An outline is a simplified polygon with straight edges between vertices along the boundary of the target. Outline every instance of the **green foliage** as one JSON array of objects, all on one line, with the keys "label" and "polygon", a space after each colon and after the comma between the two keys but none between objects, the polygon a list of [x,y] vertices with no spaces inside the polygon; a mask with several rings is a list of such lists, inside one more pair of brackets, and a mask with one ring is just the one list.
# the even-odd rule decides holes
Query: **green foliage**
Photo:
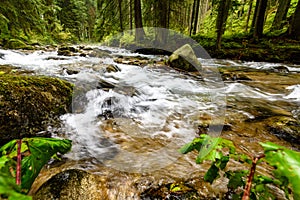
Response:
[{"label": "green foliage", "polygon": [[275,169],[273,172],[276,178],[277,178],[283,182],[288,178],[288,182],[292,185],[293,191],[294,199],[300,199],[300,153],[275,144],[270,142],[266,142],[268,143],[261,143],[264,149],[265,154],[265,158],[269,165],[273,166]]},{"label": "green foliage", "polygon": [[[183,146],[179,151],[184,154],[195,150],[199,153],[196,159],[196,163],[200,164],[206,161],[211,162],[211,165],[204,176],[204,180],[212,184],[217,179],[221,176],[219,171],[225,171],[224,176],[229,179],[227,186],[230,191],[234,192],[236,189],[245,187],[247,176],[250,172],[247,170],[239,170],[233,171],[226,168],[227,164],[231,159],[237,161],[242,164],[247,163],[252,163],[252,160],[246,155],[237,153],[234,145],[231,141],[221,138],[214,138],[207,135],[203,134],[198,138],[196,138],[191,142]],[[290,196],[289,188],[291,185],[293,192],[293,199],[300,199],[300,153],[272,143],[268,142],[266,143],[260,143],[264,149],[265,162],[274,168],[273,172],[274,178],[255,174],[252,182],[251,199],[274,199],[273,195],[269,190],[268,184],[272,184],[282,189],[285,193],[288,200]],[[239,199],[242,194],[236,193],[232,196]]]},{"label": "green foliage", "polygon": [[71,140],[63,140],[51,138],[25,138],[21,140],[23,144],[21,150],[22,156],[21,175],[21,186],[17,186],[15,183],[16,165],[15,159],[17,155],[17,140],[13,140],[4,145],[0,149],[0,194],[7,196],[11,199],[30,199],[29,197],[22,195],[22,193],[27,193],[30,189],[32,184],[42,168],[49,160],[51,157],[55,156],[59,153],[63,154],[69,151],[71,147]]},{"label": "green foliage", "polygon": [[[4,197],[8,197],[9,200],[31,200],[32,198],[32,197],[22,194],[21,191],[20,187],[16,185],[15,180],[14,178],[10,176],[5,173],[0,172],[0,194]],[[0,163],[1,166],[4,163]]]}]

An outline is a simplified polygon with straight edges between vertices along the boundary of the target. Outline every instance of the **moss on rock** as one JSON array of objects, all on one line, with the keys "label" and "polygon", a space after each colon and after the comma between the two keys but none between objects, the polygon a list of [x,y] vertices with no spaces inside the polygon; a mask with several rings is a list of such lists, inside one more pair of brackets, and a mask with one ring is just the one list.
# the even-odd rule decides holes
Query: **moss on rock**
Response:
[{"label": "moss on rock", "polygon": [[2,73],[0,76],[0,136],[0,145],[2,145],[9,140],[21,137],[33,137],[37,132],[44,131],[51,120],[56,119],[60,115],[69,111],[71,103],[73,86],[68,82],[55,78],[40,76],[16,75]]}]

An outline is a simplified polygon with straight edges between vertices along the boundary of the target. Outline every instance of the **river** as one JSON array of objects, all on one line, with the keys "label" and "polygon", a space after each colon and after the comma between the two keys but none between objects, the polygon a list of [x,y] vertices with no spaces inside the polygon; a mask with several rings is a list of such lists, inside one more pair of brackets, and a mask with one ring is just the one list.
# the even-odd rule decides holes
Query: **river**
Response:
[{"label": "river", "polygon": [[[43,75],[61,78],[69,81],[75,84],[72,107],[72,112],[61,116],[61,127],[52,131],[53,137],[66,138],[73,140],[72,151],[65,156],[67,160],[63,167],[68,168],[81,168],[97,174],[99,169],[103,166],[119,171],[130,173],[149,174],[162,180],[175,180],[198,176],[205,168],[194,163],[195,155],[182,155],[177,151],[181,146],[196,137],[199,127],[206,123],[210,126],[208,134],[227,138],[233,140],[240,150],[254,155],[261,151],[258,142],[271,141],[299,150],[299,135],[287,136],[280,132],[272,131],[272,125],[279,120],[277,116],[283,116],[296,121],[299,125],[300,113],[300,66],[285,64],[208,59],[199,59],[203,66],[218,72],[214,76],[219,84],[209,80],[202,80],[195,75],[182,73],[157,63],[166,57],[132,53],[124,49],[100,46],[92,46],[95,48],[109,52],[111,57],[58,56],[56,51],[28,51],[0,50],[0,65],[10,65],[31,71],[36,75]],[[116,57],[149,60],[142,66],[116,62]],[[104,69],[111,64],[118,70],[111,72]],[[259,168],[263,174],[267,169]],[[51,176],[44,171],[43,176]]]}]

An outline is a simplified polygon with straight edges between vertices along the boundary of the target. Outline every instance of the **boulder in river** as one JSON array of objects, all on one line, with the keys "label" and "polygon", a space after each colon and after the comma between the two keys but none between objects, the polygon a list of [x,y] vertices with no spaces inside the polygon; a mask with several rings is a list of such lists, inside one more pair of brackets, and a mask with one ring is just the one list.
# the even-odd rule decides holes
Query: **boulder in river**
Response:
[{"label": "boulder in river", "polygon": [[78,49],[75,48],[75,47],[63,46],[59,48],[57,52],[58,55],[67,56],[73,56],[75,52],[76,53],[78,52]]},{"label": "boulder in river", "polygon": [[181,70],[192,72],[195,72],[201,70],[201,64],[197,58],[192,48],[189,44],[185,44],[174,52],[169,58],[168,60],[168,64],[173,68],[175,68]]},{"label": "boulder in river", "polygon": [[73,85],[68,82],[55,78],[40,76],[17,75],[4,73],[0,74],[0,123],[0,146],[4,144],[10,140],[22,137],[34,137],[38,132],[45,131],[48,125],[55,124],[56,119],[61,115],[69,111],[69,106],[71,105]]}]

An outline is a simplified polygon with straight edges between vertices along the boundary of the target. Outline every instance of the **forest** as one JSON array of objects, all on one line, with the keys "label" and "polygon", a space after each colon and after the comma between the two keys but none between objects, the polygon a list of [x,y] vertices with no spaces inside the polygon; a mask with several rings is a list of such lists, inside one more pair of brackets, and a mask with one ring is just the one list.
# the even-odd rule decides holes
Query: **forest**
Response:
[{"label": "forest", "polygon": [[[183,0],[167,0],[161,1],[155,0],[42,0],[12,1],[4,0],[0,2],[0,45],[9,48],[14,48],[17,39],[29,44],[52,44],[67,43],[100,42],[119,32],[136,28],[149,27],[158,27],[170,29],[192,37],[204,47],[208,49],[219,50],[223,48],[237,49],[249,48],[248,44],[264,44],[262,48],[269,49],[271,45],[278,44],[277,47],[288,46],[293,46],[292,50],[298,50],[300,35],[300,0]],[[135,37],[144,37],[145,32],[141,31]],[[131,35],[125,35],[127,41],[135,38]]]},{"label": "forest", "polygon": [[0,0],[0,199],[18,200],[45,199],[145,199],[235,199],[250,200],[300,199],[300,33],[300,0]]}]

